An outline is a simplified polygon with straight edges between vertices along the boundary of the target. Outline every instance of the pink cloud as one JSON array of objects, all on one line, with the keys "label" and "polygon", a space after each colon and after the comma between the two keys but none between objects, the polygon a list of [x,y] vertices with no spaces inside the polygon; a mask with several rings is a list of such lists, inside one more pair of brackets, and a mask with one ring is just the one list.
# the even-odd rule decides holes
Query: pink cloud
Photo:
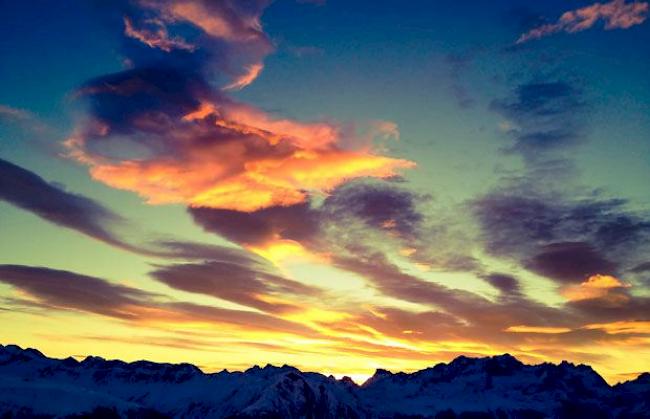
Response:
[{"label": "pink cloud", "polygon": [[265,66],[261,63],[256,63],[246,67],[246,72],[239,77],[235,79],[232,83],[224,87],[224,90],[239,90],[251,84],[259,75],[262,71]]},{"label": "pink cloud", "polygon": [[179,37],[170,37],[166,27],[163,22],[157,19],[151,19],[144,22],[154,27],[154,29],[136,28],[130,18],[124,17],[125,30],[124,34],[129,37],[137,40],[147,45],[152,48],[157,48],[167,52],[177,49],[193,51],[196,47]]},{"label": "pink cloud", "polygon": [[617,29],[626,29],[642,23],[646,20],[649,7],[648,2],[638,2],[626,3],[625,0],[613,0],[608,3],[598,3],[578,9],[565,12],[561,16],[557,22],[543,25],[532,29],[519,37],[515,43],[519,44],[560,32],[572,33],[579,32],[590,28],[600,21],[604,21],[604,27],[606,30]]}]

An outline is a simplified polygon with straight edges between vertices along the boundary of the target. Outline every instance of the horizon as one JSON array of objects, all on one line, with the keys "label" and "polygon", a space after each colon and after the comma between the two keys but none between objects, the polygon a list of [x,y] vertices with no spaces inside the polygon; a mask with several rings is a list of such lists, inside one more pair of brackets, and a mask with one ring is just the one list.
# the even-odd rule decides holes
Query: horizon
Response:
[{"label": "horizon", "polygon": [[450,0],[402,2],[323,0],[142,0],[43,2],[2,1],[0,20],[0,312],[0,339],[58,357],[71,351],[127,361],[187,362],[206,370],[242,370],[252,364],[285,364],[338,377],[370,377],[376,369],[412,372],[462,355],[481,357],[507,353],[528,364],[570,362],[589,365],[610,384],[650,370],[650,29],[648,0],[616,0],[455,2]]},{"label": "horizon", "polygon": [[295,369],[304,373],[314,373],[329,377],[333,377],[338,381],[342,381],[347,378],[351,380],[357,386],[362,386],[381,371],[385,371],[393,375],[401,373],[412,374],[433,368],[439,365],[448,365],[461,358],[476,360],[507,357],[511,357],[526,366],[539,366],[545,364],[549,364],[557,366],[564,363],[577,367],[584,366],[588,367],[601,377],[610,387],[627,382],[633,381],[645,374],[650,374],[650,371],[642,371],[627,379],[612,383],[608,381],[589,364],[571,362],[570,360],[563,360],[557,363],[545,361],[537,363],[525,363],[521,361],[516,357],[506,353],[488,356],[471,356],[459,355],[447,361],[440,361],[420,369],[408,371],[397,371],[387,370],[383,368],[377,368],[373,374],[366,376],[361,376],[357,377],[360,381],[349,375],[337,375],[321,371],[303,370],[290,364],[276,365],[268,363],[266,364],[254,364],[244,369],[229,369],[225,368],[211,371],[204,369],[200,366],[190,362],[186,362],[182,361],[169,363],[153,361],[149,359],[135,359],[130,361],[114,358],[106,358],[95,355],[69,355],[63,358],[49,356],[36,348],[24,347],[13,344],[0,344],[1,347],[14,346],[23,351],[30,350],[35,350],[48,359],[52,359],[61,361],[68,358],[72,358],[79,362],[89,358],[100,358],[106,361],[119,361],[128,363],[128,364],[140,362],[150,362],[162,365],[190,365],[195,367],[204,375],[214,374],[222,372],[231,373],[247,373],[249,370],[270,368],[281,369],[286,367]]}]

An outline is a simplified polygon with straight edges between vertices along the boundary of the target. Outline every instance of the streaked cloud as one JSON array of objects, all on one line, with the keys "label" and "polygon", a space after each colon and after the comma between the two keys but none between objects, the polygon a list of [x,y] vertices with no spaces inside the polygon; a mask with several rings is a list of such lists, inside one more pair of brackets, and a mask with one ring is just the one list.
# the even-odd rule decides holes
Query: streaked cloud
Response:
[{"label": "streaked cloud", "polygon": [[615,291],[631,287],[631,285],[621,282],[618,278],[608,275],[603,275],[597,274],[590,276],[587,280],[577,285],[571,285],[564,287],[561,291],[562,295],[570,301],[578,301],[587,299],[620,298],[626,299],[621,293],[616,297]]},{"label": "streaked cloud", "polygon": [[164,51],[169,52],[174,49],[193,51],[196,47],[179,37],[170,37],[170,36],[163,22],[158,19],[151,19],[145,22],[151,26],[151,28],[136,28],[130,18],[125,17],[124,22],[125,28],[124,32],[126,36],[137,40],[147,45],[152,48],[158,48]]},{"label": "streaked cloud", "polygon": [[518,326],[512,326],[508,327],[505,331],[507,332],[518,333],[546,334],[557,334],[570,332],[571,330],[570,328],[560,327],[543,327],[527,326],[522,325]]},{"label": "streaked cloud", "polygon": [[29,111],[22,109],[0,104],[0,120],[5,119],[23,121],[29,119],[33,117]]},{"label": "streaked cloud", "polygon": [[208,295],[263,311],[272,312],[300,311],[299,306],[290,301],[301,300],[308,296],[316,296],[322,293],[318,289],[280,276],[269,271],[258,265],[244,265],[223,261],[208,261],[198,264],[179,264],[164,266],[158,266],[150,275],[157,280],[173,288],[190,292]]},{"label": "streaked cloud", "polygon": [[641,263],[650,244],[650,222],[646,213],[636,213],[627,209],[625,200],[608,199],[588,194],[582,197],[568,197],[560,194],[524,186],[492,192],[475,201],[474,210],[481,226],[487,251],[492,255],[514,261],[533,272],[564,284],[581,282],[593,275],[619,275]]},{"label": "streaked cloud", "polygon": [[302,325],[251,311],[227,309],[173,300],[129,286],[112,283],[106,279],[55,269],[17,265],[0,265],[0,282],[7,284],[26,294],[22,301],[26,304],[34,303],[42,309],[70,311],[78,311],[95,314],[130,322],[134,324],[166,326],[197,324],[219,324],[243,327],[248,330],[258,330],[298,334],[306,337],[313,333],[310,329]]},{"label": "streaked cloud", "polygon": [[0,199],[31,212],[48,221],[80,232],[88,236],[115,246],[130,249],[131,247],[113,234],[108,227],[112,224],[123,222],[121,218],[102,205],[86,197],[68,192],[47,182],[39,176],[29,171],[4,160],[0,159]]},{"label": "streaked cloud", "polygon": [[534,28],[523,34],[517,39],[516,43],[519,44],[532,40],[539,39],[550,35],[562,32],[569,33],[574,33],[586,30],[591,28],[601,21],[604,25],[604,29],[608,30],[617,29],[626,29],[644,22],[647,18],[649,6],[647,2],[619,0],[613,0],[607,3],[595,3],[591,5],[563,13],[558,20],[554,23],[545,24]]},{"label": "streaked cloud", "polygon": [[493,100],[490,105],[491,109],[502,115],[505,119],[501,124],[501,129],[514,140],[514,144],[503,149],[507,152],[521,154],[531,164],[545,159],[551,153],[576,144],[581,140],[583,127],[581,117],[586,104],[580,89],[570,82],[563,80],[552,80],[550,81],[532,81],[519,84],[514,87],[510,96],[502,99]]},{"label": "streaked cloud", "polygon": [[242,74],[239,78],[235,79],[232,83],[228,85],[223,88],[225,90],[239,90],[249,85],[257,78],[264,68],[264,65],[261,63],[255,63],[246,67],[246,73]]}]

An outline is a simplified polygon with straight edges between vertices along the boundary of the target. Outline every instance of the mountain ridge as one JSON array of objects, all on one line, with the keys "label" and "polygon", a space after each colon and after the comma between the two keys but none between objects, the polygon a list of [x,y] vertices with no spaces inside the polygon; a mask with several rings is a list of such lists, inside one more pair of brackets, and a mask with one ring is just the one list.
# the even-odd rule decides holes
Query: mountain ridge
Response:
[{"label": "mountain ridge", "polygon": [[206,373],[189,363],[173,364],[144,361],[127,362],[92,356],[79,360],[70,357],[63,359],[48,358],[36,349],[23,349],[15,345],[0,346],[0,418],[37,417],[100,418],[134,417],[226,418],[233,419],[256,418],[503,418],[530,418],[591,416],[595,418],[650,418],[650,373],[644,373],[635,379],[610,385],[588,365],[571,363],[527,365],[508,354],[481,358],[459,357],[448,363],[443,363],[411,373],[396,372],[380,369],[362,385],[356,384],[348,377],[337,379],[313,372],[304,372],[292,366],[254,366],[244,371]]}]

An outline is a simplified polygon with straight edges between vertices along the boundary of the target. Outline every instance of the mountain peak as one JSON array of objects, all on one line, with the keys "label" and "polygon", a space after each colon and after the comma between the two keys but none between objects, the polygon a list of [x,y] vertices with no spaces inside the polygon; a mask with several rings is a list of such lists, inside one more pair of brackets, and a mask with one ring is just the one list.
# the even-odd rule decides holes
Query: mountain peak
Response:
[{"label": "mountain peak", "polygon": [[7,345],[0,348],[0,411],[23,416],[92,416],[97,409],[116,412],[119,417],[141,417],[154,413],[169,417],[243,418],[264,417],[318,417],[323,419],[373,417],[455,417],[464,415],[518,417],[582,417],[596,415],[615,418],[642,417],[650,408],[649,394],[650,374],[641,374],[637,379],[611,387],[589,366],[569,363],[526,365],[509,354],[480,358],[460,356],[448,364],[440,363],[433,367],[412,373],[393,372],[380,368],[363,385],[357,386],[348,376],[338,380],[316,373],[304,373],[292,366],[255,366],[243,372],[206,374],[192,364],[166,364],[147,361],[126,362],[90,356],[80,362],[70,358],[59,360],[47,358],[38,351]]}]

